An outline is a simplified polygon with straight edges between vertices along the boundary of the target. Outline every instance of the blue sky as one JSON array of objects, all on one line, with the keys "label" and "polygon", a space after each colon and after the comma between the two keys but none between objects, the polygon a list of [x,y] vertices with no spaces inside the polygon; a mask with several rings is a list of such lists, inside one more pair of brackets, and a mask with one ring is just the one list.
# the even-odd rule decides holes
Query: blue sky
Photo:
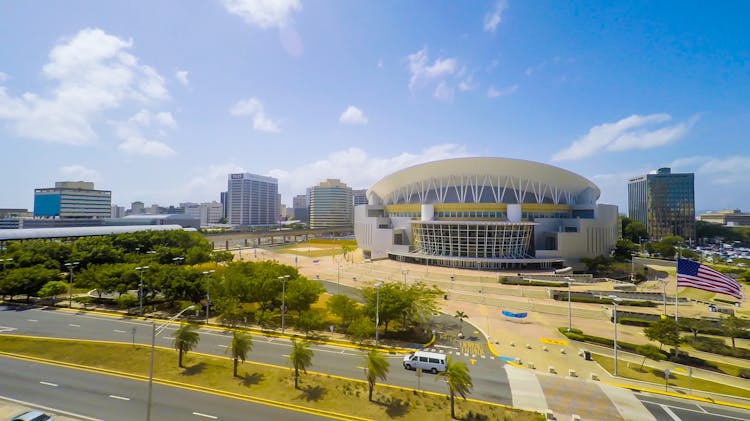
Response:
[{"label": "blue sky", "polygon": [[403,1],[200,0],[112,2],[70,0],[63,2],[0,2],[0,133],[2,177],[0,207],[33,207],[33,189],[64,180],[87,180],[113,192],[113,203],[127,206],[135,200],[166,205],[187,201],[218,200],[229,172],[244,171],[278,177],[284,202],[325,178],[338,178],[355,188],[365,188],[392,171],[422,162],[458,156],[501,156],[549,163],[578,173],[594,181],[602,190],[601,202],[617,204],[627,213],[626,179],[665,166],[696,173],[696,205],[697,209],[750,208],[750,36],[746,28],[750,5],[746,2],[577,2],[495,1],[491,2]]}]

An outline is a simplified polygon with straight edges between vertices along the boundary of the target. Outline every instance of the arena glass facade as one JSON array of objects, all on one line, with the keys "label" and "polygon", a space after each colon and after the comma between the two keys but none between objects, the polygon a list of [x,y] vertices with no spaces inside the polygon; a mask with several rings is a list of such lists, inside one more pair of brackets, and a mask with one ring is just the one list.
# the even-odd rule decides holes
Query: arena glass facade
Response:
[{"label": "arena glass facade", "polygon": [[421,164],[385,177],[368,190],[368,205],[357,206],[355,210],[355,235],[366,256],[374,259],[386,258],[432,265],[490,270],[505,268],[550,268],[579,265],[580,258],[608,254],[617,240],[617,206],[596,204],[600,192],[594,184],[582,177],[556,167],[527,161],[499,158],[461,158]]}]

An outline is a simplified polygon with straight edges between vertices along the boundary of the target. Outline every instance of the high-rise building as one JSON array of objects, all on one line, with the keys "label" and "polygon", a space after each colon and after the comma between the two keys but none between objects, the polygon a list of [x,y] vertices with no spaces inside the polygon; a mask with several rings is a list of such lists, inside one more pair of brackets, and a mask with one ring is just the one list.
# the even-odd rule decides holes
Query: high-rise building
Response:
[{"label": "high-rise building", "polygon": [[242,226],[255,225],[270,225],[275,224],[278,213],[277,204],[278,182],[276,178],[246,173],[229,174],[227,196],[227,215],[230,224]]},{"label": "high-rise building", "polygon": [[368,204],[368,201],[366,196],[367,190],[368,189],[358,189],[356,190],[352,190],[353,196],[353,205],[355,206],[364,204]]},{"label": "high-rise building", "polygon": [[308,195],[298,195],[293,197],[292,203],[292,207],[291,212],[288,211],[290,217],[301,222],[309,222]]},{"label": "high-rise building", "polygon": [[113,218],[121,218],[125,216],[125,210],[124,206],[111,205],[111,210],[110,217]]},{"label": "high-rise building", "polygon": [[131,203],[131,207],[129,213],[133,215],[141,214],[145,213],[145,210],[144,203],[140,201],[136,201]]},{"label": "high-rise building", "polygon": [[54,188],[40,188],[34,190],[34,217],[40,217],[65,219],[72,218],[109,218],[111,213],[111,191],[99,190],[94,190],[94,183],[81,181],[75,182],[56,182]]},{"label": "high-rise building", "polygon": [[695,240],[695,234],[694,173],[672,173],[670,168],[660,168],[656,174],[648,174],[630,179],[628,183],[628,199],[629,217],[644,224],[651,240],[658,240],[666,236],[679,236],[686,240]]},{"label": "high-rise building", "polygon": [[227,217],[227,192],[221,192],[220,195],[220,204],[221,202],[223,208],[222,212],[222,217],[225,218]]},{"label": "high-rise building", "polygon": [[352,189],[337,179],[328,179],[311,188],[310,189],[309,225],[311,229],[334,227],[346,227],[353,226],[353,200]]},{"label": "high-rise building", "polygon": [[200,225],[203,226],[219,223],[223,216],[223,207],[221,203],[213,201],[214,202],[196,203],[189,202],[180,204],[180,207],[184,209],[185,216],[195,218],[200,220]]},{"label": "high-rise building", "polygon": [[307,197],[306,195],[295,195],[292,200],[293,206],[291,207],[296,208],[308,208]]}]

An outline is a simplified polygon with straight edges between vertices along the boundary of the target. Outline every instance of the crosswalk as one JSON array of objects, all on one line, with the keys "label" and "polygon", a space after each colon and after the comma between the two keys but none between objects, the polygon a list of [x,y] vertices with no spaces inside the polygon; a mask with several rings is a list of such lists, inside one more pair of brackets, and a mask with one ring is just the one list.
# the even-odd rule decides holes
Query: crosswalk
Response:
[{"label": "crosswalk", "polygon": [[459,347],[444,345],[435,345],[429,349],[425,349],[425,351],[445,353],[443,354],[468,357],[474,359],[480,358],[485,360],[487,357],[483,346],[479,343],[471,341],[462,340],[458,342]]}]

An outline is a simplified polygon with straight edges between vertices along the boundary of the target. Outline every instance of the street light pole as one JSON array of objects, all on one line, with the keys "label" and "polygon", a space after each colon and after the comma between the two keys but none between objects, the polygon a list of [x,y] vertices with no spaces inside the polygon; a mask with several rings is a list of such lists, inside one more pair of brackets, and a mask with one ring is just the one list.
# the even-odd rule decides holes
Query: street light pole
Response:
[{"label": "street light pole", "polygon": [[617,303],[620,299],[619,297],[612,295],[609,296],[612,300],[614,311],[613,315],[614,327],[614,339],[613,343],[614,347],[614,376],[618,376],[618,357],[617,334]]},{"label": "street light pole", "polygon": [[69,272],[70,276],[69,281],[69,308],[72,308],[72,292],[73,280],[73,276],[74,268],[80,263],[77,261],[73,262],[68,262],[64,264],[65,266],[69,268]]},{"label": "street light pole", "polygon": [[281,309],[282,325],[282,334],[284,334],[285,330],[285,314],[286,310],[285,299],[285,287],[286,283],[290,277],[290,275],[282,275],[284,276],[279,276],[278,278],[282,283],[282,305]]},{"label": "street light pole", "polygon": [[571,299],[571,287],[572,279],[569,277],[567,277],[568,295],[568,327],[567,331],[570,332],[572,329],[572,320]]},{"label": "street light pole", "polygon": [[157,328],[155,322],[152,318],[152,332],[150,356],[150,360],[148,384],[147,411],[145,420],[150,421],[151,417],[152,390],[155,343],[155,338],[167,325],[180,316],[186,311],[193,309],[194,305],[191,305],[166,321]]},{"label": "street light pole", "polygon": [[139,272],[140,276],[139,289],[139,313],[142,317],[144,312],[143,309],[143,294],[144,296],[143,287],[143,272],[144,270],[149,268],[149,266],[142,266],[140,267],[136,267],[135,269]]},{"label": "street light pole", "polygon": [[375,340],[375,344],[376,348],[378,346],[379,338],[379,329],[378,331],[379,325],[379,290],[382,284],[382,282],[378,282],[374,285],[376,289],[376,313]]},{"label": "street light pole", "polygon": [[210,311],[210,283],[211,273],[215,273],[215,270],[211,269],[213,270],[203,271],[202,273],[207,276],[207,292],[206,296],[207,300],[206,307],[206,325],[210,324],[209,323]]}]

